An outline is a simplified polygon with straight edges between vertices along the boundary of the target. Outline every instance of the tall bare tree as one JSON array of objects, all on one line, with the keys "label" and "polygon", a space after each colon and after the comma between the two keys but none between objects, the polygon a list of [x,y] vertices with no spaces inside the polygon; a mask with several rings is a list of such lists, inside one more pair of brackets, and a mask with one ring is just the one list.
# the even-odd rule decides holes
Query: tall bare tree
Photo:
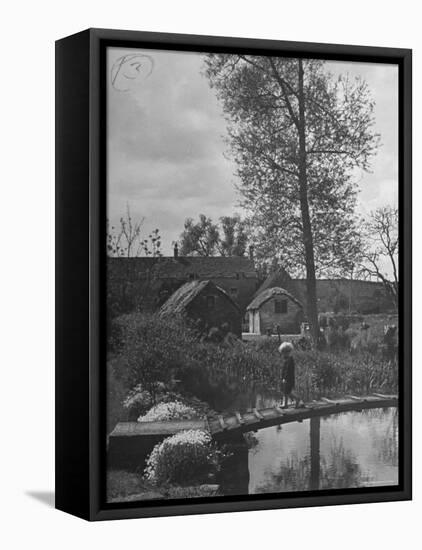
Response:
[{"label": "tall bare tree", "polygon": [[372,278],[374,277],[382,283],[387,293],[392,299],[397,308],[398,307],[399,293],[398,256],[398,208],[390,206],[384,206],[378,208],[370,213],[369,217],[365,224],[366,245],[361,256],[361,261],[359,267],[360,274],[366,275]]},{"label": "tall bare tree", "polygon": [[[126,261],[119,262],[121,269],[115,266],[108,270],[107,290],[108,294],[108,317],[112,318],[120,314],[133,310],[136,302],[138,306],[142,306],[142,297],[149,296],[151,287],[155,281],[156,264],[162,256],[161,247],[161,238],[159,229],[155,229],[144,239],[141,231],[145,219],[133,220],[128,204],[125,215],[120,218],[118,226],[114,226],[107,222],[107,255],[111,258],[119,258]],[[129,259],[142,256],[155,259],[144,264],[144,278],[142,291],[135,296],[132,288],[136,277],[136,266]]]},{"label": "tall bare tree", "polygon": [[144,222],[144,218],[134,221],[131,215],[129,205],[126,206],[126,214],[120,218],[118,227],[112,225],[107,220],[107,252],[109,257],[138,257],[143,255],[149,257],[161,257],[161,237],[158,229],[153,229],[147,238],[142,238],[141,230]]},{"label": "tall bare tree", "polygon": [[326,69],[324,61],[234,54],[208,54],[205,59],[206,66],[205,73],[222,103],[227,120],[231,153],[237,164],[240,181],[239,189],[243,197],[243,205],[250,211],[251,225],[254,229],[258,254],[261,246],[278,255],[283,263],[303,269],[307,283],[307,314],[314,340],[318,338],[318,318],[316,288],[316,271],[344,269],[359,247],[359,237],[354,213],[357,190],[351,177],[356,167],[368,171],[371,157],[377,150],[379,137],[374,131],[373,101],[367,85],[361,78],[351,81],[348,77],[334,78]]}]

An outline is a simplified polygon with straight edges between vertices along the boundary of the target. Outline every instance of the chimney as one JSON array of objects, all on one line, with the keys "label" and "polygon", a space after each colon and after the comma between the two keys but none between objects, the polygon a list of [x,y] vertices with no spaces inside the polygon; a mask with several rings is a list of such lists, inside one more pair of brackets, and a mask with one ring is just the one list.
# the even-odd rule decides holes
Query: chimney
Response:
[{"label": "chimney", "polygon": [[178,245],[176,242],[174,245],[174,258],[177,259],[178,257]]},{"label": "chimney", "polygon": [[254,261],[254,247],[255,246],[251,245],[249,247],[249,256],[250,260]]}]

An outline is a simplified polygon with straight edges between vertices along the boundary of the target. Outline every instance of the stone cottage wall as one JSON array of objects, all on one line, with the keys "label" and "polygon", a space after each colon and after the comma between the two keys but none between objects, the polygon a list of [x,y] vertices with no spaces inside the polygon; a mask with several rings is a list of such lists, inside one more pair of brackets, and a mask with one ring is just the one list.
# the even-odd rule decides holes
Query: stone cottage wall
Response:
[{"label": "stone cottage wall", "polygon": [[[303,309],[293,301],[287,297],[276,296],[268,300],[259,308],[260,318],[260,334],[266,334],[270,329],[272,333],[276,333],[276,326],[279,325],[282,333],[287,334],[294,334],[300,332],[300,324],[303,319]],[[287,313],[275,313],[275,301],[286,300],[287,302]]]}]

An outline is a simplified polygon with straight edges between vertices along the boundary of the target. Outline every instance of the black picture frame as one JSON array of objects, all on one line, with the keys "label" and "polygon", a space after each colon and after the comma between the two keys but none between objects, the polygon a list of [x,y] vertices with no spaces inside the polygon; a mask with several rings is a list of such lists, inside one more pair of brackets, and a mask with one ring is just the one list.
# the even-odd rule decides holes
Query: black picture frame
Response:
[{"label": "black picture frame", "polygon": [[[412,290],[411,271],[412,61],[411,50],[403,49],[173,34],[97,29],[89,29],[56,42],[56,508],[88,520],[101,520],[345,504],[406,500],[412,498],[412,459],[411,334],[412,330],[411,307]],[[397,487],[378,487],[268,495],[250,495],[201,499],[110,504],[105,503],[105,464],[106,448],[105,425],[105,238],[105,124],[105,51],[108,46],[118,46],[206,52],[245,52],[260,55],[272,54],[323,59],[397,64],[399,68],[399,185],[400,300],[399,315],[400,390],[399,411],[399,483]]]}]

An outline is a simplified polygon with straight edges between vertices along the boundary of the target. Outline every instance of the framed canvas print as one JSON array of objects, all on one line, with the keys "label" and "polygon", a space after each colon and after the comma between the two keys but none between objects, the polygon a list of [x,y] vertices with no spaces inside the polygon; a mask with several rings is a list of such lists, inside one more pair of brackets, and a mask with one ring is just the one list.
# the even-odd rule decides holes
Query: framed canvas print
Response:
[{"label": "framed canvas print", "polygon": [[56,507],[90,520],[402,500],[411,499],[411,50],[91,29],[56,42],[57,319],[56,396]]}]

